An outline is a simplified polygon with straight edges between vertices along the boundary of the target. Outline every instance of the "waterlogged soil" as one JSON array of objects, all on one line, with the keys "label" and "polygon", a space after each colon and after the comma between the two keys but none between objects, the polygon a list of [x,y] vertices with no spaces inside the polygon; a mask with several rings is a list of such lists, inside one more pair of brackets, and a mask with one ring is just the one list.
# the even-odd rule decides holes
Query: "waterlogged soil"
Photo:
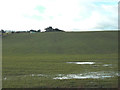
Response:
[{"label": "waterlogged soil", "polygon": [[34,74],[26,75],[12,76],[4,77],[3,80],[10,80],[11,78],[11,80],[17,77],[17,78],[20,77],[18,78],[25,77],[44,77],[54,79],[91,79],[89,78],[94,79],[101,79],[114,77],[119,76],[118,72],[108,72],[103,71],[99,72],[90,72],[86,73],[74,74],[57,74],[53,75],[43,74]]},{"label": "waterlogged soil", "polygon": [[[94,72],[85,72],[78,74],[57,74],[53,75],[41,74],[34,74],[24,75],[10,76],[5,76],[4,75],[3,80],[13,80],[11,79],[18,77],[16,78],[21,77],[19,78],[24,77],[45,77],[55,79],[90,79],[88,78],[95,79],[100,79],[109,78],[117,76],[119,76],[118,72],[110,71],[112,72],[102,71],[96,72],[98,71]],[[97,62],[65,62],[68,64],[75,64],[88,65],[99,66],[95,63]],[[102,64],[103,67],[112,67],[112,64]]]},{"label": "waterlogged soil", "polygon": [[[93,86],[94,87],[99,87],[99,83],[97,82],[98,80],[102,82],[102,85],[107,87],[107,83],[109,88],[112,84],[108,84],[113,82],[117,83],[118,77],[120,76],[118,72],[113,69],[115,65],[113,62],[113,64],[109,63],[97,62],[89,62],[85,61],[87,62],[80,61],[82,62],[75,61],[77,62],[63,62],[63,64],[68,66],[73,67],[75,66],[78,70],[79,68],[81,69],[77,71],[79,72],[70,72],[72,71],[65,73],[64,72],[62,73],[58,72],[53,74],[54,73],[33,73],[31,72],[27,74],[19,74],[21,73],[17,74],[7,75],[2,78],[3,79],[3,83],[9,82],[18,81],[18,80],[23,82],[23,81],[27,82],[25,81],[29,82],[29,80],[31,80],[35,82],[35,81],[37,82],[41,82],[41,81],[45,83],[42,85],[46,85],[46,86],[50,83],[46,83],[45,80],[49,81],[53,83],[54,83],[53,86],[56,82],[59,82],[60,86],[62,84],[61,82],[65,83],[66,81],[66,85],[68,82],[68,85],[72,80],[72,82],[76,82],[77,80],[77,82],[82,84],[83,81],[83,85],[88,85],[86,86],[92,87],[93,84],[94,85],[98,84],[98,86]],[[73,85],[78,85],[77,84],[77,83],[75,84],[69,84],[72,85],[74,86],[69,86],[72,87],[78,87],[76,86]],[[19,85],[18,83],[17,85]],[[114,84],[116,85],[118,84]],[[48,87],[50,87],[49,85]],[[116,87],[118,86],[114,86]],[[92,84],[91,83],[92,81]],[[106,83],[103,83],[104,82]]]},{"label": "waterlogged soil", "polygon": [[118,76],[118,73],[112,72],[88,72],[88,73],[74,74],[66,74],[68,75],[62,74],[58,74],[58,76],[52,79],[90,79],[88,78],[97,79],[101,79],[113,77]]}]

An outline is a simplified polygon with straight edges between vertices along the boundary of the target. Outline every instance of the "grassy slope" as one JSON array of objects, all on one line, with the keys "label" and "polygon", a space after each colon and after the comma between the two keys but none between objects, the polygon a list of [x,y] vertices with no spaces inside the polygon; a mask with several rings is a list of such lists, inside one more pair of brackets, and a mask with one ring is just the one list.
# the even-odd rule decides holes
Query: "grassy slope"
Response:
[{"label": "grassy slope", "polygon": [[[117,78],[107,79],[101,80],[97,79],[93,80],[94,79],[76,80],[75,79],[69,80],[53,80],[52,78],[57,74],[72,74],[70,73],[77,74],[86,72],[107,71],[117,71],[117,49],[118,51],[117,44],[118,46],[117,32],[95,32],[73,33],[57,33],[53,32],[55,33],[42,33],[30,34],[28,33],[14,34],[3,37],[3,76],[4,76],[8,78],[8,80],[3,80],[3,87],[9,87],[7,88],[14,87],[45,87],[116,87],[117,85],[117,81],[116,83]],[[101,67],[94,67],[90,65],[81,65],[67,64],[64,62],[68,62],[69,61],[94,61]],[[47,78],[45,77],[19,77],[19,75],[29,75],[32,74],[46,74],[51,76]],[[103,62],[105,64],[113,64],[112,68],[102,66]]]},{"label": "grassy slope", "polygon": [[44,54],[42,53],[49,54],[104,54],[113,53],[117,52],[117,41],[117,32],[90,32],[86,33],[41,33],[31,34],[27,33],[21,34],[15,34],[9,35],[3,38],[3,51],[8,51],[4,53],[6,54],[40,54]]}]

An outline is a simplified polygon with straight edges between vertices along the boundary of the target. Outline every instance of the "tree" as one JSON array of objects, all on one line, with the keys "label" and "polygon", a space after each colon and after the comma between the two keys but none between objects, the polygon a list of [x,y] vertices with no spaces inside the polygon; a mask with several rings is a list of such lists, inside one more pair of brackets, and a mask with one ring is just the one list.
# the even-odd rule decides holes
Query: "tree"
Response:
[{"label": "tree", "polygon": [[36,32],[36,30],[32,30],[31,28],[30,32]]},{"label": "tree", "polygon": [[5,34],[5,32],[2,28],[1,30],[1,34],[2,36],[4,32]]},{"label": "tree", "polygon": [[50,26],[44,29],[47,30],[44,32],[49,32],[53,31],[53,28]]},{"label": "tree", "polygon": [[5,32],[2,28],[1,31],[2,33],[6,33]]},{"label": "tree", "polygon": [[11,33],[15,33],[13,30]]},{"label": "tree", "polygon": [[64,31],[57,28],[55,28],[54,31],[63,32],[64,32]]},{"label": "tree", "polygon": [[41,32],[40,28],[37,32]]},{"label": "tree", "polygon": [[50,26],[44,29],[47,30],[44,32],[56,32],[60,31],[61,32],[65,32],[62,30],[60,30],[57,28],[54,29]]}]

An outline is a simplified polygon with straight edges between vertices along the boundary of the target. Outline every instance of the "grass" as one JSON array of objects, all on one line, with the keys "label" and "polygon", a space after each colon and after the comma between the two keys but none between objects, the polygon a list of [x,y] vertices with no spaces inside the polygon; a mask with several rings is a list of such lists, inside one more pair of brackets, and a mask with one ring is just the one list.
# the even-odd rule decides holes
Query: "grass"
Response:
[{"label": "grass", "polygon": [[[97,72],[101,71],[110,72],[117,72],[118,70],[118,54],[117,56],[118,48],[118,32],[96,32],[68,33],[54,33],[50,32],[48,33],[39,33],[31,34],[27,33],[11,34],[3,37],[3,74],[3,78],[7,76],[7,80],[3,80],[3,88],[57,88],[57,87],[61,88],[65,87],[72,88],[76,87],[79,88],[89,87],[88,88],[92,87],[96,87],[98,88],[102,87],[107,88],[113,88],[117,87],[118,81],[117,83],[118,77],[116,76],[111,78],[97,79],[80,79],[58,80],[54,80],[53,78],[58,74],[78,74],[86,72]],[[89,61],[96,62],[97,68],[93,65],[81,65],[71,64],[65,63],[68,62],[74,62],[76,61]],[[36,77],[29,76],[32,74],[43,74],[48,76],[39,77],[35,76]],[[106,67],[102,66],[105,64],[112,64],[112,67]]]}]

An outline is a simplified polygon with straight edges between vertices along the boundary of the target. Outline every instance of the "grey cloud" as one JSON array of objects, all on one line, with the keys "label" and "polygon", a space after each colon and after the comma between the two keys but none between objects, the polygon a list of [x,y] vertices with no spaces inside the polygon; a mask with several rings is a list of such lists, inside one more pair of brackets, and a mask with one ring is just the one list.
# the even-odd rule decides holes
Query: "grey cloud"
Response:
[{"label": "grey cloud", "polygon": [[108,30],[106,29],[110,30],[112,30],[116,29],[114,30],[118,29],[118,24],[117,20],[113,19],[115,20],[111,21],[113,20],[109,21],[105,21],[98,23],[96,27],[93,29],[101,29]]}]

